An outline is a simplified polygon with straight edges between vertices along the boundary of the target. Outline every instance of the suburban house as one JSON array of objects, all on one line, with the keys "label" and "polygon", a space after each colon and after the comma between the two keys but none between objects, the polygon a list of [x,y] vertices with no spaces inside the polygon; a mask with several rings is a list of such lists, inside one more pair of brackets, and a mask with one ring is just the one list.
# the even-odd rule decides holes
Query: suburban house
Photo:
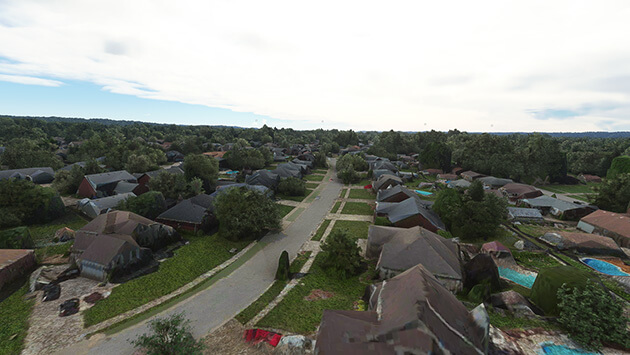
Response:
[{"label": "suburban house", "polygon": [[600,255],[613,256],[625,258],[625,254],[612,238],[590,233],[573,232],[569,232],[559,231],[561,232],[546,233],[539,238],[547,243],[552,245],[561,250],[569,250],[588,255]]},{"label": "suburban house", "polygon": [[544,195],[534,198],[523,199],[522,203],[529,207],[539,209],[544,214],[551,214],[559,218],[567,220],[577,220],[591,213],[596,209],[593,206],[576,204]]},{"label": "suburban house", "polygon": [[[417,195],[397,203],[388,204],[377,210],[377,214],[386,214],[387,218],[395,227],[408,228],[420,226],[433,232],[446,229],[439,216],[430,207],[433,203],[429,201],[422,200]],[[388,206],[387,211],[381,208]]]},{"label": "suburban house", "polygon": [[533,208],[508,207],[508,220],[512,222],[537,223],[543,223],[544,219],[539,209]]},{"label": "suburban house", "polygon": [[[85,175],[83,180],[79,186],[77,193],[78,197],[88,198],[103,197],[112,195],[118,193],[129,192],[133,192],[139,185],[136,178],[125,170],[110,172],[97,174]],[[120,187],[117,185],[121,182],[123,183]]]},{"label": "suburban house", "polygon": [[489,334],[487,314],[483,308],[478,307],[470,312],[456,297],[440,284],[426,268],[420,264],[397,276],[371,287],[367,311],[324,310],[315,345],[314,353],[322,355],[333,354],[440,354],[444,353],[457,354],[487,354]]},{"label": "suburban house", "polygon": [[261,185],[266,187],[270,189],[275,189],[278,185],[280,181],[280,176],[270,171],[266,170],[258,170],[252,174],[247,176],[245,180],[246,184],[251,185]]},{"label": "suburban house", "polygon": [[482,177],[477,180],[480,180],[486,189],[497,189],[502,187],[506,185],[506,184],[513,183],[513,180],[510,179],[498,178],[490,176],[486,176],[488,177]]},{"label": "suburban house", "polygon": [[432,168],[427,168],[429,169],[424,169],[420,172],[425,175],[437,175],[442,174],[444,173],[442,169]]},{"label": "suburban house", "polygon": [[148,185],[151,179],[157,177],[160,173],[164,172],[177,175],[184,175],[183,169],[179,166],[172,166],[165,169],[160,169],[140,174],[137,177],[137,183],[147,188],[148,192]]},{"label": "suburban house", "polygon": [[475,180],[487,176],[473,171],[468,170],[470,171],[465,171],[460,174],[461,177],[470,182],[474,181]]},{"label": "suburban house", "polygon": [[393,172],[387,169],[378,169],[372,171],[372,180],[378,180],[382,175],[389,174],[393,174]]},{"label": "suburban house", "polygon": [[580,174],[578,177],[579,180],[585,183],[600,183],[602,182],[602,178],[598,176],[594,175],[584,174]]},{"label": "suburban house", "polygon": [[99,215],[108,212],[113,209],[121,202],[131,197],[137,197],[132,191],[127,193],[123,193],[97,199],[91,199],[85,198],[77,202],[77,208],[86,215],[91,218],[95,218]]},{"label": "suburban house", "polygon": [[452,188],[459,188],[464,189],[469,188],[471,184],[472,183],[467,180],[463,179],[459,179],[457,180],[451,181],[447,183],[447,187]]},{"label": "suburban house", "polygon": [[142,261],[143,256],[151,251],[147,249],[156,250],[181,238],[172,227],[161,224],[127,211],[114,211],[98,216],[82,228],[76,231],[75,241],[71,250],[71,256],[80,270],[82,276],[99,281],[104,281],[115,270],[125,269]]},{"label": "suburban house", "polygon": [[158,216],[156,221],[175,228],[187,230],[195,232],[199,230],[208,230],[215,220],[213,213],[213,204],[214,196],[203,194],[193,197],[182,201]]},{"label": "suburban house", "polygon": [[37,184],[46,184],[50,183],[54,180],[55,174],[52,168],[48,167],[38,167],[34,168],[29,168],[6,170],[0,170],[0,180],[9,179],[29,180]]},{"label": "suburban house", "polygon": [[0,290],[2,290],[3,286],[24,275],[27,274],[36,267],[37,263],[35,257],[34,250],[16,249],[0,249]]},{"label": "suburban house", "polygon": [[456,180],[460,177],[458,175],[454,174],[445,173],[441,173],[437,175],[437,179],[449,181],[452,180]]},{"label": "suburban house", "polygon": [[380,190],[389,188],[398,185],[404,185],[404,184],[401,178],[390,174],[382,174],[373,184],[373,188],[376,193]]},{"label": "suburban house", "polygon": [[392,203],[396,202],[400,202],[409,198],[417,196],[416,193],[407,188],[403,185],[397,185],[387,189],[379,190],[377,193],[376,202],[388,202]]},{"label": "suburban house", "polygon": [[296,158],[292,160],[293,163],[306,166],[310,169],[314,168],[314,162],[309,160],[301,160]]},{"label": "suburban house", "polygon": [[397,166],[387,160],[376,160],[370,163],[369,162],[369,166],[370,170],[386,170],[390,171],[390,174],[395,174],[399,170]]},{"label": "suburban house", "polygon": [[310,172],[309,168],[306,165],[298,164],[291,162],[286,163],[282,163],[277,166],[275,170],[272,171],[272,173],[276,174],[282,178],[286,178],[291,177],[301,178],[305,175]]},{"label": "suburban house", "polygon": [[166,158],[167,156],[167,161],[172,162],[183,162],[185,156],[181,153],[177,151],[173,150],[172,150],[165,152]]},{"label": "suburban house", "polygon": [[403,228],[380,226],[373,225],[369,227],[366,256],[374,258],[378,257],[377,269],[381,278],[385,279],[393,277],[421,263],[443,286],[453,292],[458,292],[462,287],[462,268],[460,263],[458,245],[450,240],[444,238],[421,227]]},{"label": "suburban house", "polygon": [[621,247],[630,248],[630,214],[624,214],[611,212],[602,210],[598,210],[582,218],[579,222],[577,226],[580,230],[590,233],[598,234],[607,237],[611,238]]},{"label": "suburban house", "polygon": [[530,185],[523,184],[517,183],[509,183],[498,189],[511,201],[514,202],[524,199],[538,197],[544,195],[541,191]]}]

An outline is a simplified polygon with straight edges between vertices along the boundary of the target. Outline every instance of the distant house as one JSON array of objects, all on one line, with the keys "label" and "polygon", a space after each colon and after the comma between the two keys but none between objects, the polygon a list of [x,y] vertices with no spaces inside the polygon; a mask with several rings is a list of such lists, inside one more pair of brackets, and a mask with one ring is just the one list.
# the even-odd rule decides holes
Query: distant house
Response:
[{"label": "distant house", "polygon": [[613,256],[625,258],[625,254],[612,238],[590,233],[570,232],[555,232],[553,233],[547,233],[539,238],[547,243],[552,245],[561,250],[569,250],[588,255],[600,255]]},{"label": "distant house", "polygon": [[399,170],[397,166],[389,161],[387,160],[375,160],[369,163],[369,168],[372,170],[386,170],[390,171],[390,174],[395,174]]},{"label": "distant house", "polygon": [[502,187],[508,184],[513,183],[513,180],[510,179],[498,178],[490,176],[486,176],[488,177],[482,177],[477,180],[481,181],[485,188],[492,189],[497,189]]},{"label": "distant house", "polygon": [[313,169],[314,167],[314,161],[306,160],[301,160],[297,158],[294,158],[292,162],[296,164],[304,165],[308,167],[309,169]]},{"label": "distant house", "polygon": [[456,180],[460,177],[459,176],[455,174],[451,174],[441,173],[437,175],[437,178],[441,180]]},{"label": "distant house", "polygon": [[131,197],[137,197],[132,191],[127,193],[123,193],[97,199],[91,199],[85,198],[81,200],[77,203],[77,208],[86,215],[91,218],[96,218],[98,215],[109,212],[110,210],[115,208],[119,203]]},{"label": "distant house", "polygon": [[0,290],[2,290],[3,286],[17,279],[22,276],[27,274],[36,267],[37,263],[35,257],[34,250],[16,249],[0,249]]},{"label": "distant house", "polygon": [[[134,192],[134,189],[138,187],[137,180],[134,176],[124,170],[97,174],[86,175],[79,186],[77,193],[80,197],[87,198],[104,197],[112,195],[116,193],[130,192]],[[123,182],[119,188],[118,184],[121,182]],[[135,184],[133,186],[128,184]]]},{"label": "distant house", "polygon": [[533,208],[508,207],[508,220],[514,222],[537,223],[542,223],[544,220],[542,215],[539,209]]},{"label": "distant house", "polygon": [[170,226],[174,228],[187,230],[195,232],[199,230],[207,230],[215,221],[213,213],[214,208],[213,203],[214,197],[206,194],[200,194],[200,195],[184,200],[161,214],[156,219],[156,221]]},{"label": "distant house", "polygon": [[517,183],[509,183],[498,189],[511,201],[514,202],[524,199],[530,198],[534,198],[544,195],[541,191],[530,185],[523,184]]},{"label": "distant house", "polygon": [[382,174],[373,184],[373,188],[376,193],[380,190],[389,188],[398,185],[404,185],[404,184],[401,178],[390,174]]},{"label": "distant house", "polygon": [[213,158],[218,162],[219,166],[219,168],[223,168],[224,169],[229,167],[228,164],[227,160],[224,156],[226,152],[227,151],[215,151],[211,152],[207,152],[202,154],[204,155]]},{"label": "distant house", "polygon": [[71,250],[71,256],[76,263],[81,272],[81,276],[103,282],[114,270],[123,270],[141,262],[143,254],[151,253],[149,249],[156,250],[180,238],[176,231],[172,227],[161,224],[127,211],[115,211],[100,215],[82,228],[76,231],[75,241]]},{"label": "distant house", "polygon": [[248,175],[245,180],[246,183],[250,185],[261,185],[266,187],[270,189],[275,189],[280,181],[280,176],[274,173],[267,170],[259,170],[250,175]]},{"label": "distant house", "polygon": [[308,166],[301,164],[297,164],[293,162],[289,162],[287,163],[282,163],[277,166],[275,170],[272,171],[273,173],[278,175],[282,178],[293,177],[300,178],[304,175],[309,174],[310,170]]},{"label": "distant house", "polygon": [[470,182],[474,181],[475,180],[487,176],[473,171],[468,170],[470,171],[465,171],[461,173],[460,172],[460,176]]},{"label": "distant house", "polygon": [[50,183],[54,180],[55,174],[52,168],[48,167],[38,167],[34,168],[26,168],[20,169],[4,170],[0,171],[0,180],[9,179],[28,180],[33,182],[37,184],[46,184]]},{"label": "distant house", "polygon": [[167,161],[172,162],[181,162],[183,161],[185,157],[183,154],[179,152],[174,150],[170,150],[165,153],[167,158]]},{"label": "distant house", "polygon": [[448,182],[447,187],[452,188],[459,188],[464,189],[469,188],[471,184],[468,180],[462,179],[457,179],[459,180],[450,181]]},{"label": "distant house", "polygon": [[395,277],[373,286],[369,289],[368,311],[324,310],[316,340],[314,354],[443,354],[486,354],[489,339],[487,313],[476,308],[472,313],[423,266],[420,264]]},{"label": "distant house", "polygon": [[372,225],[369,230],[366,256],[371,258],[378,257],[377,269],[383,279],[393,277],[417,265],[421,264],[438,279],[443,286],[454,292],[461,290],[463,276],[459,256],[459,252],[457,244],[421,227],[405,228],[378,226]]},{"label": "distant house", "polygon": [[551,214],[559,218],[570,220],[578,220],[596,210],[593,206],[577,204],[561,200],[548,196],[540,196],[540,197],[524,199],[523,198],[522,203],[529,207],[539,209],[544,214]]},{"label": "distant house", "polygon": [[454,174],[458,175],[458,176],[463,172],[465,172],[463,171],[465,170],[460,167],[454,167],[453,169],[452,167],[451,173]]},{"label": "distant house", "polygon": [[594,175],[584,174],[580,174],[578,177],[579,180],[585,183],[600,183],[602,182],[602,178],[598,176]]},{"label": "distant house", "polygon": [[[431,208],[432,202],[422,200],[417,196],[407,199],[390,206],[386,215],[389,221],[397,227],[408,228],[420,226],[432,232],[436,232],[439,230],[445,230],[445,227],[439,216]],[[381,212],[383,210],[377,210],[377,213]]]},{"label": "distant house", "polygon": [[390,188],[381,190],[378,191],[376,199],[377,202],[400,202],[407,199],[412,197],[416,197],[416,193],[410,190],[403,185],[397,185]]},{"label": "distant house", "polygon": [[611,238],[621,247],[630,248],[630,214],[624,214],[611,212],[602,210],[598,210],[582,218],[577,225],[578,228],[588,233],[594,233]]}]

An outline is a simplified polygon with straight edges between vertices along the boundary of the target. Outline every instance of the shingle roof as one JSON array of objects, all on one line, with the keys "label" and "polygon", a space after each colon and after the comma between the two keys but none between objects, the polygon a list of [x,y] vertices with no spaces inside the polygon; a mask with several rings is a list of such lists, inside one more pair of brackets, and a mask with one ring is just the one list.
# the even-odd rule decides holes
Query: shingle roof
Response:
[{"label": "shingle roof", "polygon": [[603,210],[598,210],[582,218],[581,221],[589,224],[615,233],[625,237],[630,238],[630,215],[611,212]]},{"label": "shingle roof", "polygon": [[403,183],[402,179],[396,176],[389,174],[383,174],[375,181],[373,185],[376,190],[380,190],[385,184],[390,183],[395,184],[402,185]]},{"label": "shingle roof", "polygon": [[7,179],[19,176],[23,177],[30,176],[34,174],[42,172],[49,174],[54,178],[55,174],[54,170],[49,167],[36,167],[34,168],[25,168],[21,169],[1,170],[0,173],[0,180]]},{"label": "shingle roof", "polygon": [[445,230],[445,227],[439,216],[434,211],[430,209],[432,202],[423,200],[416,196],[413,197],[400,202],[388,212],[388,218],[392,224],[412,216],[419,214],[428,220],[432,224],[439,229]]},{"label": "shingle roof", "polygon": [[511,217],[516,218],[537,218],[542,219],[543,217],[539,210],[535,208],[524,208],[512,207],[508,207],[508,213]]},{"label": "shingle roof", "polygon": [[448,183],[448,187],[455,188],[466,188],[470,187],[471,183],[468,181],[464,179],[458,179],[460,180],[451,181]]},{"label": "shingle roof", "polygon": [[117,194],[120,194],[132,192],[140,185],[138,183],[134,183],[123,181],[119,181],[116,186],[114,190]]},{"label": "shingle roof", "polygon": [[415,197],[416,195],[415,193],[407,188],[403,185],[397,185],[387,189],[383,189],[378,191],[376,201],[380,202],[389,198],[399,193],[402,193],[409,197]]},{"label": "shingle roof", "polygon": [[536,198],[523,199],[523,202],[533,207],[549,207],[554,208],[562,212],[575,209],[580,209],[586,206],[576,204],[569,202],[561,200],[548,196],[544,195]]},{"label": "shingle roof", "polygon": [[124,181],[137,182],[136,178],[128,172],[124,170],[120,170],[122,171],[117,171],[97,174],[85,175],[85,178],[95,190],[100,186],[109,184],[114,183],[120,181]]},{"label": "shingle roof", "polygon": [[477,180],[479,180],[484,184],[493,187],[502,187],[510,183],[513,183],[513,180],[509,179],[492,177],[493,176],[489,176],[487,177],[482,177]]},{"label": "shingle roof", "polygon": [[197,224],[201,224],[211,205],[212,198],[208,195],[203,195],[204,197],[200,198],[197,196],[193,198],[184,200],[161,214],[156,218],[159,220],[167,220],[179,222],[183,222]]}]

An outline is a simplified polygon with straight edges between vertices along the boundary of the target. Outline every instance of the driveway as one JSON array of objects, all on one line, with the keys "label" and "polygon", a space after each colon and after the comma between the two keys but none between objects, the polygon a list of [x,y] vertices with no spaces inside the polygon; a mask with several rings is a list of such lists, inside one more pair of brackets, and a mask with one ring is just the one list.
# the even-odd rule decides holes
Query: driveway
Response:
[{"label": "driveway", "polygon": [[[219,280],[210,287],[179,303],[149,320],[177,313],[184,312],[190,321],[195,338],[201,338],[231,319],[254,301],[273,283],[279,257],[284,249],[293,259],[304,243],[308,241],[313,233],[329,211],[342,188],[342,183],[325,179],[321,191],[316,199],[281,233],[268,234],[260,241],[264,248],[228,276]],[[148,331],[147,320],[115,334],[99,339],[99,335],[62,350],[58,354],[131,354],[135,351],[129,341]],[[334,160],[329,171],[334,172]]]}]

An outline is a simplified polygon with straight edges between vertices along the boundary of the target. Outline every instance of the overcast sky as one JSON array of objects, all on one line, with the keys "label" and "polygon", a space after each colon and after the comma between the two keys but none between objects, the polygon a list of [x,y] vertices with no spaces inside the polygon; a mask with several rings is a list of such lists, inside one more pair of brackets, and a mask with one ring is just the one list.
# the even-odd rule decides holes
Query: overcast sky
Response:
[{"label": "overcast sky", "polygon": [[0,114],[100,117],[186,124],[217,124],[247,126],[271,125],[304,129],[317,127],[365,130],[446,130],[455,128],[468,131],[553,131],[630,130],[630,1],[375,1],[139,1],[0,0]]}]

